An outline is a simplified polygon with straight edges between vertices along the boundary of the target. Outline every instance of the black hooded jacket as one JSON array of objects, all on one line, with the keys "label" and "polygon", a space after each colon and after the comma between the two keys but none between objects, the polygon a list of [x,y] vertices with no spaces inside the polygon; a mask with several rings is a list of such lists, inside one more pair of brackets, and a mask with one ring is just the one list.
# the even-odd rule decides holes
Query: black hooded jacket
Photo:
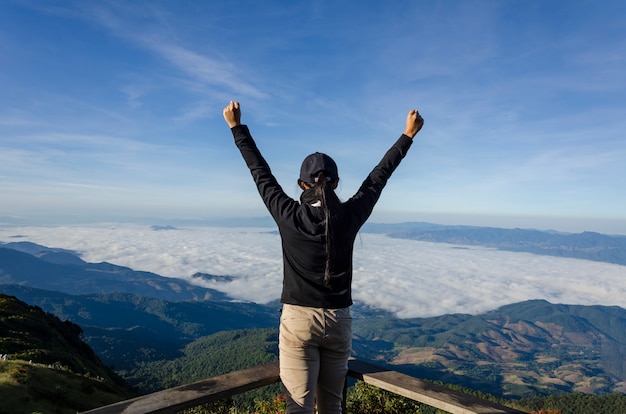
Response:
[{"label": "black hooded jacket", "polygon": [[291,304],[310,307],[336,309],[352,305],[351,291],[353,246],[357,233],[370,215],[387,181],[406,154],[412,143],[412,139],[403,134],[386,153],[380,162],[371,172],[354,195],[348,200],[342,203],[339,211],[334,213],[331,219],[332,249],[330,283],[324,283],[326,257],[324,216],[322,208],[313,206],[312,190],[303,191],[300,202],[291,198],[285,193],[272,174],[269,166],[258,149],[246,125],[232,127],[234,139],[252,175],[262,199],[276,223],[282,239],[283,267],[284,276],[281,302]]}]

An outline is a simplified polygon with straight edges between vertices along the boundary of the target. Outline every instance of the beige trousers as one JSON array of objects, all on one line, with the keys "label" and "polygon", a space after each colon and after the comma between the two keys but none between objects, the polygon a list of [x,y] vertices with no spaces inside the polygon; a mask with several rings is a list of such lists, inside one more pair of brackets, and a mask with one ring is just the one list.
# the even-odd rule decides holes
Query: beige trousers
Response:
[{"label": "beige trousers", "polygon": [[284,304],[280,321],[279,348],[280,376],[287,396],[287,414],[313,414],[316,402],[318,414],[341,414],[344,385],[348,368],[347,364],[351,349],[351,325],[352,321],[349,308],[333,309],[313,308]]}]

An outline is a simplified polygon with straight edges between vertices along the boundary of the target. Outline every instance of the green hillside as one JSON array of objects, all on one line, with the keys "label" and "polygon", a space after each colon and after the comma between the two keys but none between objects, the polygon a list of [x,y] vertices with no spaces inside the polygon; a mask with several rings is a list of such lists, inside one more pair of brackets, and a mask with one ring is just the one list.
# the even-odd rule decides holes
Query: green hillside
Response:
[{"label": "green hillside", "polygon": [[0,285],[0,291],[16,296],[28,303],[36,305],[64,320],[68,319],[81,326],[84,332],[82,337],[98,355],[107,366],[113,366],[117,372],[124,376],[138,365],[148,361],[174,359],[181,355],[181,348],[198,338],[222,331],[271,327],[277,326],[279,314],[278,308],[248,303],[212,301],[169,301],[122,293],[79,295],[74,295],[14,285]]},{"label": "green hillside", "polygon": [[354,350],[358,358],[382,360],[396,369],[412,375],[453,383],[504,397],[519,397],[576,392],[599,395],[612,392],[625,393],[624,382],[626,375],[626,310],[618,307],[557,305],[541,300],[533,300],[505,306],[482,315],[445,315],[440,317],[399,320],[395,318],[354,319]]},{"label": "green hillside", "polygon": [[[146,392],[156,391],[194,382],[211,377],[268,363],[278,359],[278,332],[277,328],[258,329],[236,330],[219,332],[196,340],[184,347],[179,357],[169,360],[163,360],[151,361],[140,364],[127,375],[128,380]],[[233,400],[238,407],[248,409],[254,406],[254,401],[258,399],[269,400],[279,393],[283,392],[281,384],[276,384],[235,396]]]},{"label": "green hillside", "polygon": [[41,308],[28,305],[12,296],[0,294],[0,355],[7,355],[7,359],[0,360],[0,413],[22,413],[26,412],[59,413],[74,413],[128,398],[133,394],[123,380],[104,365],[91,349],[81,339],[82,331],[79,326],[67,321],[63,322],[57,317],[45,312]]},{"label": "green hillside", "polygon": [[198,381],[206,378],[252,367],[277,360],[278,356],[278,332],[276,328],[225,331],[197,339],[185,346],[180,357],[170,360],[163,360],[147,362],[135,369],[130,377],[140,379],[139,385],[143,389],[153,391],[177,386],[186,383]]}]

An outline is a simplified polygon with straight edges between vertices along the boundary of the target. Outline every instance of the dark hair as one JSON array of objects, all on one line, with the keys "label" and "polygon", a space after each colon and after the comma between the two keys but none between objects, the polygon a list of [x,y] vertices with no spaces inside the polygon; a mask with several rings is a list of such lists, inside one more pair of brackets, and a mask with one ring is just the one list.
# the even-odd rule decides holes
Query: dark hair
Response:
[{"label": "dark hair", "polygon": [[315,181],[312,185],[315,195],[321,203],[323,210],[323,214],[325,242],[325,248],[326,258],[324,274],[324,284],[328,286],[330,282],[330,277],[333,255],[334,257],[333,238],[331,222],[336,214],[341,203],[333,188],[332,182],[327,181],[325,172],[321,171],[317,173]]}]

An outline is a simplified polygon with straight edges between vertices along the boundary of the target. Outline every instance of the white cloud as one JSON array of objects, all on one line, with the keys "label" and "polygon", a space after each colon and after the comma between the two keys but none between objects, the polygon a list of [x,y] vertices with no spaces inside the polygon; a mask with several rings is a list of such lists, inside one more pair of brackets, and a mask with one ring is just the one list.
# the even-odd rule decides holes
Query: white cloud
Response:
[{"label": "white cloud", "polygon": [[[420,242],[362,233],[355,244],[353,294],[355,301],[392,311],[401,317],[422,317],[453,313],[479,313],[507,304],[530,299],[545,299],[554,303],[626,306],[626,287],[623,283],[626,267],[612,264],[501,251],[477,247],[463,248],[453,245]],[[144,226],[114,224],[84,227],[0,227],[0,242],[16,241],[11,236],[19,234],[27,240],[47,246],[71,249],[81,252],[83,259],[92,262],[105,261],[166,276],[187,279],[196,272],[235,276],[235,281],[228,283],[209,283],[205,286],[222,291],[236,298],[264,303],[280,298],[282,267],[279,236],[269,228],[260,229],[191,227],[172,231],[154,231]]]}]

